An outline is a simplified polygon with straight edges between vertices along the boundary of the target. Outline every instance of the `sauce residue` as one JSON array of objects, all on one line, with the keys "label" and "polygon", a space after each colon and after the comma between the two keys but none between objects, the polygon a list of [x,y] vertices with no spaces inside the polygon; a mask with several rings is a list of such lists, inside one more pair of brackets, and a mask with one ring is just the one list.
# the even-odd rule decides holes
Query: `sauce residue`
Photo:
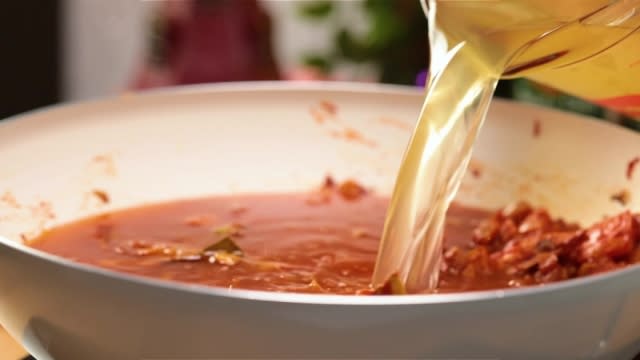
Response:
[{"label": "sauce residue", "polygon": [[634,158],[630,161],[629,161],[627,165],[626,176],[628,180],[632,180],[634,172],[637,166],[640,162],[640,156]]}]

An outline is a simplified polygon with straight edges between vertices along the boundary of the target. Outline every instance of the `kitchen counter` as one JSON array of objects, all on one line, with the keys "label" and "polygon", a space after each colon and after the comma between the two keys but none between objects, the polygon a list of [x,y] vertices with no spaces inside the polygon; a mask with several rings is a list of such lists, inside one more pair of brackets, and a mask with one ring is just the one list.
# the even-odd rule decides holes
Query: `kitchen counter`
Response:
[{"label": "kitchen counter", "polygon": [[25,350],[7,333],[0,327],[0,360],[18,360],[23,358],[28,355]]}]

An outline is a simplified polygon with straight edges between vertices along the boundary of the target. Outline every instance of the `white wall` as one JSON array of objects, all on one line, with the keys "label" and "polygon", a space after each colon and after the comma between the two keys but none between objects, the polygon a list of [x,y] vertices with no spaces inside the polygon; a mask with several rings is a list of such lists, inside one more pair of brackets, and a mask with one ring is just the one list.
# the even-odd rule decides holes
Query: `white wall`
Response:
[{"label": "white wall", "polygon": [[63,5],[65,22],[62,30],[64,47],[63,52],[63,95],[65,100],[79,100],[116,93],[122,90],[131,76],[144,51],[144,40],[143,31],[152,2],[135,0],[64,0]]}]

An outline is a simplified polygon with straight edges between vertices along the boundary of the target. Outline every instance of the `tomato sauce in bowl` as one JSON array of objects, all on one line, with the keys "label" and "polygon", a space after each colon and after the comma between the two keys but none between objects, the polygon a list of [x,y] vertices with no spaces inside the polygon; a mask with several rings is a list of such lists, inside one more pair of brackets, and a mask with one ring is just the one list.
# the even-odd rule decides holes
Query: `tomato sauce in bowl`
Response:
[{"label": "tomato sauce in bowl", "polygon": [[[118,211],[83,220],[49,230],[29,244],[35,248],[81,262],[123,272],[163,279],[218,287],[285,292],[356,295],[399,294],[405,291],[392,280],[380,288],[371,288],[370,283],[388,200],[367,191],[357,183],[350,181],[339,184],[328,178],[321,190],[303,194],[223,196],[171,202]],[[621,214],[584,229],[551,217],[545,210],[518,203],[496,212],[455,205],[449,211],[446,225],[444,255],[437,292],[452,292],[506,288],[543,284],[615,269],[640,261],[640,218],[629,213]]]}]

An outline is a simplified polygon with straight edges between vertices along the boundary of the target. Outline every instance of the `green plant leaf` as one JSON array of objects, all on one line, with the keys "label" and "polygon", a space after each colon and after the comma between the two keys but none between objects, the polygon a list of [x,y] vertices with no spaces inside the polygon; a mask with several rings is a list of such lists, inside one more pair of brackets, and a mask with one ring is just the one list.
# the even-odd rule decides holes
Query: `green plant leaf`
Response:
[{"label": "green plant leaf", "polygon": [[326,18],[332,13],[334,9],[334,5],[332,1],[305,1],[300,4],[299,8],[299,12],[301,16],[312,19],[321,19]]},{"label": "green plant leaf", "polygon": [[225,237],[214,244],[205,248],[202,253],[209,256],[209,253],[222,252],[230,254],[242,255],[243,253],[240,247],[229,237]]},{"label": "green plant leaf", "polygon": [[406,26],[393,13],[387,12],[379,12],[372,15],[372,26],[367,38],[367,45],[377,51],[382,51],[399,41],[402,36],[405,36],[406,30]]},{"label": "green plant leaf", "polygon": [[317,55],[313,54],[303,56],[303,61],[304,65],[310,67],[315,68],[324,73],[329,73],[333,68],[333,63],[328,56]]},{"label": "green plant leaf", "polygon": [[393,274],[384,284],[375,289],[374,295],[401,295],[408,294],[404,284],[401,280],[398,274]]},{"label": "green plant leaf", "polygon": [[392,10],[393,4],[393,2],[388,0],[365,0],[364,3],[364,7],[366,11],[372,12],[385,11]]},{"label": "green plant leaf", "polygon": [[353,36],[350,32],[345,29],[339,30],[336,35],[336,41],[339,53],[343,57],[349,60],[356,62],[364,62],[369,60],[372,58],[372,54],[369,48],[364,44]]}]

